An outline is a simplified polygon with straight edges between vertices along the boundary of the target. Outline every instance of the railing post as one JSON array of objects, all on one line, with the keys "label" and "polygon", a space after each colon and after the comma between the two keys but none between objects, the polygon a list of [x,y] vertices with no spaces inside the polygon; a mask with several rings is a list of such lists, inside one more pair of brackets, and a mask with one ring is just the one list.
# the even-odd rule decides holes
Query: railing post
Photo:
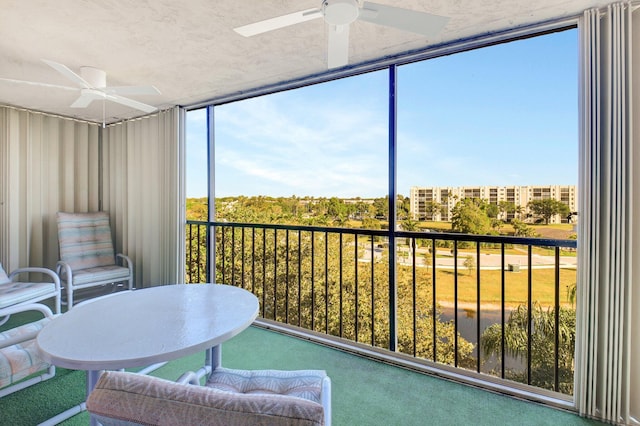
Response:
[{"label": "railing post", "polygon": [[[216,273],[216,259],[217,255],[216,250],[216,226],[211,224],[216,221],[215,200],[215,187],[214,182],[215,178],[215,174],[211,166],[215,164],[215,151],[214,146],[215,142],[214,115],[214,108],[212,104],[207,107],[207,149],[208,161],[207,165],[208,185],[208,219],[209,225],[207,226],[206,245],[207,260],[206,265],[206,282],[211,283],[215,281]],[[223,228],[220,229],[224,232]]]},{"label": "railing post", "polygon": [[388,180],[389,184],[388,193],[389,198],[388,227],[389,251],[389,350],[393,351],[397,351],[397,301],[396,268],[397,255],[396,250],[396,239],[395,235],[396,229],[396,183],[397,185],[396,160],[397,153],[396,144],[396,114],[397,105],[396,90],[397,76],[396,78],[397,68],[396,64],[389,67],[389,116],[388,167],[389,176]]}]

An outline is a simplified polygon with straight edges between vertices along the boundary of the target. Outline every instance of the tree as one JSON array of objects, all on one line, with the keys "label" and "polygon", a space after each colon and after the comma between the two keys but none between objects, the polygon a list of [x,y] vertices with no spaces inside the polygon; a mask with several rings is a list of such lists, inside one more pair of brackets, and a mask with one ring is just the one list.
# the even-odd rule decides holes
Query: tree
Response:
[{"label": "tree", "polygon": [[[373,346],[387,348],[390,344],[390,321],[388,248],[382,252],[383,259],[370,263],[360,262],[364,246],[369,247],[369,242],[356,241],[353,235],[300,230],[268,229],[218,226],[216,232],[217,252],[215,270],[215,281],[228,283],[251,290],[261,300],[261,317],[364,343],[372,342]],[[399,265],[397,271],[398,301],[410,300],[415,297],[417,303],[399,303],[396,317],[398,326],[397,343],[398,351],[447,364],[473,365],[474,344],[461,337],[452,321],[443,321],[438,306],[432,306],[431,272],[424,268],[417,268],[417,276],[414,283],[412,266]],[[233,209],[252,210],[241,203],[229,203],[229,209],[224,211],[228,218],[234,215]],[[253,211],[255,217],[272,215],[262,211]],[[314,216],[306,220],[327,220],[326,216]],[[261,200],[262,207],[268,208],[271,200]],[[325,199],[322,208],[330,209],[330,201]],[[204,249],[206,241],[195,242]]]},{"label": "tree", "polygon": [[434,201],[426,201],[424,205],[424,209],[426,218],[428,220],[434,220],[434,216],[441,211],[442,205]]},{"label": "tree", "polygon": [[569,207],[564,203],[560,201],[554,199],[548,198],[550,199],[533,200],[528,203],[528,207],[534,214],[540,217],[544,220],[545,224],[548,224],[552,216],[557,215],[567,216],[570,211]]},{"label": "tree", "polygon": [[508,221],[507,218],[509,214],[513,214],[515,215],[517,207],[516,206],[514,202],[508,201],[499,201],[498,204],[499,213],[505,221]]},{"label": "tree", "polygon": [[493,219],[497,219],[499,215],[500,212],[499,207],[497,204],[482,202],[481,207],[485,212],[489,218]]},{"label": "tree", "polygon": [[[494,354],[499,360],[502,356],[509,355],[525,360],[530,356],[531,360],[531,385],[553,390],[555,379],[555,309],[551,308],[545,309],[535,302],[532,307],[531,318],[531,354],[528,354],[528,341],[529,317],[526,305],[521,305],[511,312],[504,328],[505,332],[505,354],[501,354],[502,336],[502,326],[498,323],[492,325],[485,330],[481,337],[481,349],[486,358]],[[559,327],[557,331],[559,344],[558,351],[558,368],[560,391],[567,394],[573,394],[573,371],[575,344],[575,310],[559,307]],[[505,373],[507,378],[526,383],[526,372],[512,370]]]},{"label": "tree", "polygon": [[373,205],[375,209],[375,214],[376,218],[388,219],[389,207],[389,200],[387,195],[383,198],[378,198],[374,199]]},{"label": "tree", "polygon": [[404,220],[409,218],[410,210],[410,197],[405,197],[399,194],[397,197],[396,209],[397,213],[397,220]]},{"label": "tree", "polygon": [[488,234],[491,230],[491,221],[486,212],[483,208],[484,202],[478,199],[465,198],[460,200],[452,210],[452,229],[457,232],[473,234]]},{"label": "tree", "polygon": [[467,256],[464,261],[463,265],[467,270],[470,276],[473,272],[475,268],[476,262],[474,257],[472,256]]},{"label": "tree", "polygon": [[[409,218],[406,219],[401,222],[401,226],[402,230],[412,232],[420,231],[419,230],[418,222]],[[415,242],[415,238],[407,238],[407,245],[409,245],[410,249],[413,249]]]},{"label": "tree", "polygon": [[208,203],[207,198],[188,198],[186,201],[186,216],[187,220],[191,220],[208,221]]},{"label": "tree", "polygon": [[366,229],[380,229],[380,223],[377,219],[371,218],[363,218],[361,228]]},{"label": "tree", "polygon": [[526,223],[522,222],[523,221],[517,219],[513,219],[511,223],[514,229],[514,235],[517,236],[531,237],[535,236],[535,231],[531,228],[526,225]]},{"label": "tree", "polygon": [[567,287],[567,297],[571,304],[575,306],[575,303],[577,295],[577,283],[575,282],[568,286]]},{"label": "tree", "polygon": [[413,232],[419,231],[419,229],[418,222],[409,218],[402,221],[401,224],[402,229],[406,231]]},{"label": "tree", "polygon": [[372,218],[375,216],[375,212],[373,210],[373,206],[363,201],[360,200],[355,203],[354,209],[353,216],[354,214],[354,219],[361,220]]},{"label": "tree", "polygon": [[327,214],[335,221],[339,221],[347,218],[347,208],[343,200],[339,199],[336,197],[330,197],[327,208]]}]

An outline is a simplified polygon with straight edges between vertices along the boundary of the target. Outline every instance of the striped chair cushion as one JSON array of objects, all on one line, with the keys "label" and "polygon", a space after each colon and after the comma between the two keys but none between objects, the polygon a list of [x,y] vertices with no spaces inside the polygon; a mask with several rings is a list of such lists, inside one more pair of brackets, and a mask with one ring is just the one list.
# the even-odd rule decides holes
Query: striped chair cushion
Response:
[{"label": "striped chair cushion", "polygon": [[[80,285],[84,284],[104,281],[115,282],[125,279],[128,279],[129,275],[129,270],[128,268],[115,265],[111,265],[107,266],[102,266],[75,271],[73,274],[73,281],[74,285]],[[64,275],[64,271],[63,269],[62,274],[65,279]]]},{"label": "striped chair cushion", "polygon": [[13,282],[9,281],[8,283],[0,283],[0,308],[3,308],[40,297],[55,291],[55,284],[49,282],[33,283]]},{"label": "striped chair cushion", "polygon": [[[50,365],[42,359],[34,338],[25,342],[2,348],[0,348],[0,388],[7,386],[39,371],[47,369]],[[20,326],[10,330],[0,333],[0,347],[4,341],[25,335],[36,333],[44,327],[51,319],[44,318],[38,321]]]},{"label": "striped chair cushion", "polygon": [[247,394],[274,394],[292,396],[309,400],[321,404],[322,381],[327,376],[323,370],[295,370],[291,371],[271,370],[236,370],[219,367],[214,370],[205,386],[227,392]]},{"label": "striped chair cushion", "polygon": [[304,399],[280,395],[262,394],[237,394],[220,391],[203,386],[180,384],[153,377],[126,372],[106,371],[101,376],[86,403],[87,409],[103,426],[165,425],[169,426],[196,425],[231,426],[320,426],[324,424],[324,413],[322,405]]},{"label": "striped chair cushion", "polygon": [[115,264],[115,258],[109,221],[108,212],[82,213],[70,213],[58,212],[57,217],[60,254],[61,260],[69,264],[73,271],[83,269]]}]

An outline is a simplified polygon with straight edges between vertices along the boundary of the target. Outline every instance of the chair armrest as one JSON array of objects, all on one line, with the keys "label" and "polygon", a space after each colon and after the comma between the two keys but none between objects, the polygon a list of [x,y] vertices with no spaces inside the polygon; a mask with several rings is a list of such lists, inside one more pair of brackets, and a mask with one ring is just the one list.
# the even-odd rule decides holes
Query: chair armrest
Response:
[{"label": "chair armrest", "polygon": [[122,263],[122,266],[128,268],[130,276],[129,281],[129,290],[134,290],[133,281],[133,263],[129,257],[121,253],[117,253],[119,254],[116,254],[116,262],[117,264],[117,259],[120,259]]},{"label": "chair armrest", "polygon": [[9,274],[9,278],[13,281],[14,277],[22,273],[40,273],[49,276],[54,284],[55,284],[56,290],[60,290],[60,280],[58,275],[54,271],[47,268],[35,267],[25,267],[23,268],[19,268],[13,271]]},{"label": "chair armrest", "polygon": [[0,316],[8,315],[12,315],[18,313],[35,310],[43,313],[45,317],[52,318],[56,317],[59,314],[54,314],[52,310],[48,306],[41,303],[30,303],[30,304],[11,306],[0,310]]},{"label": "chair armrest", "polygon": [[57,262],[56,267],[56,271],[59,276],[62,276],[61,271],[64,270],[64,275],[67,282],[71,282],[72,274],[73,274],[72,270],[70,266],[67,262],[61,260]]},{"label": "chair armrest", "polygon": [[[60,314],[55,315],[48,306],[38,303],[34,303],[30,304],[18,306],[13,306],[0,310],[0,316],[11,315],[28,311],[39,311],[47,318],[54,318]],[[0,341],[0,348],[7,347],[37,338],[39,330],[35,330],[30,332],[26,333],[6,339]]]},{"label": "chair armrest", "polygon": [[121,253],[116,254],[116,259],[118,259],[118,258],[122,260],[122,265],[128,268],[128,269],[132,270],[133,266],[133,262],[131,260],[128,256]]},{"label": "chair armrest", "polygon": [[181,375],[176,382],[177,383],[181,384],[200,385],[200,382],[197,375],[192,371],[188,371]]}]

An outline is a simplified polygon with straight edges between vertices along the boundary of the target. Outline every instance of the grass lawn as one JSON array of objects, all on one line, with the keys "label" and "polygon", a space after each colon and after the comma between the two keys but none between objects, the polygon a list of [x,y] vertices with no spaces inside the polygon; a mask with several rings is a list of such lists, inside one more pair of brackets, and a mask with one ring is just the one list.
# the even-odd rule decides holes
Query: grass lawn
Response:
[{"label": "grass lawn", "polygon": [[[554,269],[532,269],[531,274],[531,286],[532,300],[539,303],[543,306],[553,306],[555,302],[555,284]],[[505,271],[505,304],[511,308],[527,302],[529,270],[521,270],[521,272],[511,272]],[[480,300],[483,305],[500,305],[502,301],[501,270],[480,270]],[[458,302],[465,304],[477,304],[477,271],[460,270],[458,274]],[[436,297],[440,303],[452,304],[454,300],[454,274],[452,270],[436,269]],[[571,306],[568,296],[570,287],[576,282],[576,269],[560,269],[559,296],[560,304],[564,306]]]},{"label": "grass lawn", "polygon": [[[521,245],[513,245],[505,248],[505,255],[513,254],[520,255],[527,255],[527,246]],[[555,248],[532,247],[532,255],[555,256]],[[462,248],[458,249],[458,256],[463,257],[470,255],[474,255],[476,252],[475,246],[474,248]],[[481,247],[481,254],[501,254],[501,248]],[[437,255],[439,257],[449,257],[453,256],[449,249],[445,248],[439,248]],[[564,256],[576,257],[577,253],[575,250],[566,250],[560,249],[560,255]],[[444,251],[449,251],[451,254],[444,254]],[[402,250],[403,246],[398,246]]]},{"label": "grass lawn", "polygon": [[[527,224],[528,227],[532,228],[537,237],[560,239],[569,239],[575,236],[575,231],[573,231],[574,224],[550,224],[546,225],[542,224]],[[418,223],[418,227],[422,229],[430,229],[445,232],[451,232],[451,222],[422,221]],[[500,229],[499,233],[502,235],[514,235],[514,228],[509,224],[504,224]]]}]

